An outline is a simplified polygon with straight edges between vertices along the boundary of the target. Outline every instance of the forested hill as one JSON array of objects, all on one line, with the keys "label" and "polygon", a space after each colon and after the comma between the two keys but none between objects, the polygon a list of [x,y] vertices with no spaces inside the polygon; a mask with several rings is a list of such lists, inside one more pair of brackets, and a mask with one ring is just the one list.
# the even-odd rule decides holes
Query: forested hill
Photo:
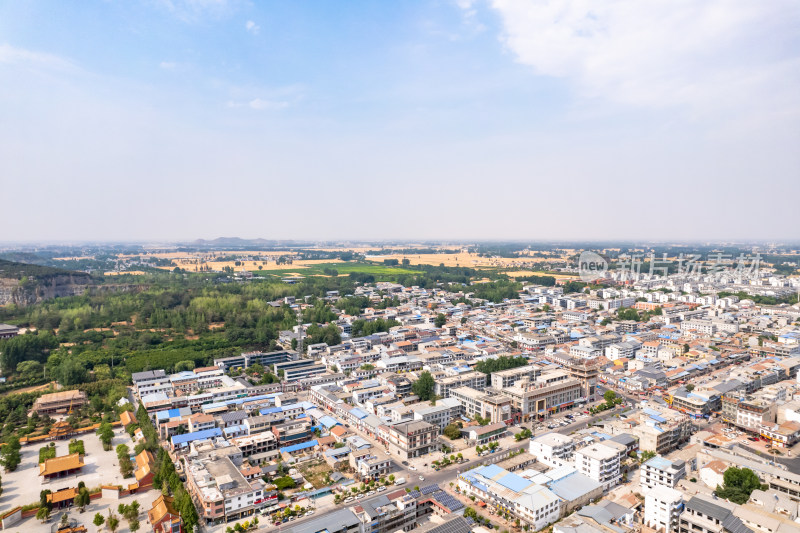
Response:
[{"label": "forested hill", "polygon": [[76,276],[76,278],[84,278],[87,283],[91,281],[89,274],[52,267],[25,263],[16,262],[0,259],[0,279],[11,279],[22,280],[26,278],[40,280],[45,280],[56,276],[65,275]]},{"label": "forested hill", "polygon": [[45,266],[15,262],[0,259],[0,305],[12,303],[16,305],[24,306],[44,300],[57,297],[79,295],[94,282],[90,274]]}]

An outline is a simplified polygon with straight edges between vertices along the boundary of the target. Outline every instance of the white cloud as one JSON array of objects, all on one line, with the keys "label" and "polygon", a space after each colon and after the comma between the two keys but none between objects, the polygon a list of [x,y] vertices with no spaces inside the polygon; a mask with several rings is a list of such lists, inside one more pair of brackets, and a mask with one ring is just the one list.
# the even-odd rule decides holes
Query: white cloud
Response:
[{"label": "white cloud", "polygon": [[75,65],[70,61],[55,55],[31,51],[5,44],[0,44],[0,63],[43,67],[57,69],[68,69],[75,68]]},{"label": "white cloud", "polygon": [[156,5],[162,9],[167,11],[177,18],[187,23],[194,23],[206,18],[216,18],[227,16],[237,8],[240,2],[237,0],[153,0]]},{"label": "white cloud", "polygon": [[274,110],[283,109],[289,106],[289,103],[286,101],[282,101],[268,100],[259,98],[255,98],[248,103],[249,107],[256,110]]},{"label": "white cloud", "polygon": [[[790,106],[797,110],[798,99],[795,93],[799,80],[796,28],[800,25],[800,11],[792,0],[753,2],[741,0],[655,0],[646,2],[622,0],[577,0],[570,2],[515,0],[493,0],[491,5],[500,14],[503,25],[502,41],[521,63],[531,66],[540,74],[569,80],[582,97],[604,99],[628,105],[654,107],[685,106],[695,114],[732,109],[745,104],[771,108]],[[463,2],[467,11],[474,8],[469,2]]]},{"label": "white cloud", "polygon": [[250,20],[248,20],[245,25],[246,30],[254,35],[259,33],[260,29],[260,25],[259,27],[254,21]]},{"label": "white cloud", "polygon": [[173,70],[176,68],[177,64],[175,62],[165,61],[161,61],[159,65],[160,68],[166,70]]}]

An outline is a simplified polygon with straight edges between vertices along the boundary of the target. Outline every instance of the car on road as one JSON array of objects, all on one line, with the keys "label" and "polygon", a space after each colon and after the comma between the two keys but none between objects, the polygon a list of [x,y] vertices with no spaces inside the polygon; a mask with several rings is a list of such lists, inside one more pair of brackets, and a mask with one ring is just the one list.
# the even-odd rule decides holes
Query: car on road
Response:
[{"label": "car on road", "polygon": [[377,492],[382,492],[386,490],[386,488],[385,486],[381,486],[377,488]]},{"label": "car on road", "polygon": [[306,514],[306,516],[311,516],[313,515],[315,511],[312,509],[313,510],[309,510]]},{"label": "car on road", "polygon": [[424,476],[420,475],[419,478],[420,481],[424,481],[425,480]]},{"label": "car on road", "polygon": [[351,503],[356,499],[352,497],[345,498],[344,503],[347,504]]},{"label": "car on road", "polygon": [[367,496],[372,496],[376,494],[377,493],[373,490],[370,491],[366,493]]},{"label": "car on road", "polygon": [[408,469],[412,471],[416,471],[418,469],[413,465],[409,465]]}]

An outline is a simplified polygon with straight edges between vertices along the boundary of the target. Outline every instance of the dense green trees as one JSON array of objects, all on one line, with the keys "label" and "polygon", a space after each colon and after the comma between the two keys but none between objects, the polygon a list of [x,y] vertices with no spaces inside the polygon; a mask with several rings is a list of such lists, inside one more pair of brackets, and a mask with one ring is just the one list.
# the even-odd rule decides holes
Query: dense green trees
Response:
[{"label": "dense green trees", "polygon": [[341,335],[338,327],[334,323],[330,323],[324,327],[315,324],[307,328],[307,334],[306,347],[312,344],[325,343],[330,346],[340,344],[341,342]]},{"label": "dense green trees", "polygon": [[399,326],[399,322],[393,319],[384,320],[383,318],[378,318],[378,319],[370,321],[359,319],[353,321],[351,325],[351,335],[353,338],[371,335],[380,332],[388,332],[392,327]]},{"label": "dense green trees", "polygon": [[418,396],[421,401],[427,401],[433,399],[435,395],[435,381],[430,372],[425,371],[420,374],[419,379],[413,383],[411,389],[414,394]]},{"label": "dense green trees", "polygon": [[475,370],[489,375],[494,372],[524,366],[528,364],[528,359],[522,356],[513,357],[509,356],[501,356],[497,358],[481,361],[476,364]]},{"label": "dense green trees", "polygon": [[451,423],[443,429],[443,434],[450,439],[453,440],[461,438],[461,429],[457,423]]},{"label": "dense green trees", "polygon": [[506,299],[513,299],[518,298],[518,294],[521,289],[522,284],[506,280],[496,280],[498,281],[483,283],[476,283],[471,288],[474,292],[474,297],[487,300],[495,303],[499,303]]},{"label": "dense green trees", "polygon": [[21,461],[21,456],[20,451],[21,447],[19,439],[13,435],[6,440],[6,445],[0,448],[0,462],[7,472],[16,470]]},{"label": "dense green trees", "polygon": [[434,325],[438,328],[442,328],[440,327],[444,326],[447,321],[447,317],[443,314],[442,313],[438,313],[435,318],[434,321]]},{"label": "dense green trees", "polygon": [[30,333],[23,335],[19,335],[6,340],[0,341],[0,364],[4,374],[10,374],[17,370],[17,366],[24,361],[35,361],[41,363],[46,362],[49,351],[58,347],[59,342],[57,338],[51,334],[44,332],[38,334],[34,333]]},{"label": "dense green trees", "polygon": [[752,492],[757,489],[767,490],[768,486],[761,483],[758,477],[752,470],[747,468],[729,467],[725,472],[723,478],[723,487],[717,486],[716,491],[717,496],[723,498],[740,505],[747,502]]},{"label": "dense green trees", "polygon": [[103,446],[104,450],[109,451],[111,448],[111,443],[114,435],[113,428],[109,422],[102,422],[97,430],[97,434]]}]

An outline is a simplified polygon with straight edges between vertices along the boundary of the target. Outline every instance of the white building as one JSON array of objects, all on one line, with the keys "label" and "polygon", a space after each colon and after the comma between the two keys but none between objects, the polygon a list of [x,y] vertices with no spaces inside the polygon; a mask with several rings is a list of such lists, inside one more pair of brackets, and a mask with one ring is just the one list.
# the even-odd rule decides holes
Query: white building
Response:
[{"label": "white building", "polygon": [[683,510],[683,494],[677,490],[663,485],[649,490],[645,495],[644,525],[654,529],[658,532],[671,533],[678,531],[680,516]]},{"label": "white building", "polygon": [[650,459],[643,464],[640,474],[640,483],[644,489],[651,489],[660,486],[665,486],[674,488],[679,480],[685,477],[686,473],[685,468],[685,462],[682,460],[671,461],[661,456],[657,456]]},{"label": "white building", "polygon": [[535,457],[541,462],[553,468],[565,466],[570,463],[575,449],[575,444],[572,437],[558,433],[549,433],[541,435],[530,441],[529,446],[529,453]]},{"label": "white building", "polygon": [[575,467],[581,473],[603,485],[605,491],[617,485],[621,479],[619,451],[600,443],[585,447],[575,452]]}]

